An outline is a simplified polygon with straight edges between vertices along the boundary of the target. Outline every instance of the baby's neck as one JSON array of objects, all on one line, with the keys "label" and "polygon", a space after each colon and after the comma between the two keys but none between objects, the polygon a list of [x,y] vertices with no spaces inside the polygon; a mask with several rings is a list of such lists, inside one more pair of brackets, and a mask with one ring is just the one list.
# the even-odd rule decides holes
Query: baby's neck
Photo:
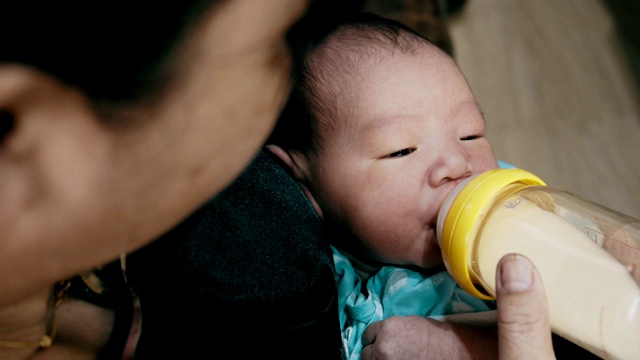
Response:
[{"label": "baby's neck", "polygon": [[370,264],[363,262],[359,261],[358,259],[350,258],[355,271],[358,276],[364,281],[365,281],[376,273],[382,266]]},{"label": "baby's neck", "polygon": [[360,257],[354,256],[350,253],[341,249],[340,251],[348,258],[356,273],[363,281],[365,281],[376,273],[384,264],[378,263],[364,259]]},{"label": "baby's neck", "polygon": [[416,266],[406,266],[387,264],[371,261],[354,256],[347,252],[343,252],[343,254],[348,257],[357,275],[365,282],[379,270],[384,266],[394,266],[401,267],[424,274],[426,276],[430,276],[442,271],[446,271],[446,268],[443,266],[436,267],[428,269],[420,268]]}]

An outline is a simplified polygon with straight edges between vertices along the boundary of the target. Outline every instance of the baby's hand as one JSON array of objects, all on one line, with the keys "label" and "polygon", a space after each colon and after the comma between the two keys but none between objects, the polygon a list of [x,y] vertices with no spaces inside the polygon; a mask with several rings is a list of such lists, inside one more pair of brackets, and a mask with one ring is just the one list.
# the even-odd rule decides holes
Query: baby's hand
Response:
[{"label": "baby's hand", "polygon": [[442,322],[419,316],[396,316],[370,324],[363,334],[363,349],[361,353],[361,359],[366,360],[412,359],[489,359],[497,357],[497,338],[495,328],[477,327],[447,322]]}]

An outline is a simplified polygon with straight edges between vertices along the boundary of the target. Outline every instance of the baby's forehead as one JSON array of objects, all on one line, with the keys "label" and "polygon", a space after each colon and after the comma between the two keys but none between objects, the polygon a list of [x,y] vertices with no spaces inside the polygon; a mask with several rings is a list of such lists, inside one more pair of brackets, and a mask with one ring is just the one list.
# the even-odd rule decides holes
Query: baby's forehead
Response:
[{"label": "baby's forehead", "polygon": [[[373,88],[382,86],[383,79],[390,70],[416,71],[421,72],[429,67],[438,66],[442,60],[446,61],[446,57],[433,50],[430,44],[425,43],[411,52],[397,51],[373,43],[371,47],[363,43],[358,43],[359,48],[339,46],[333,47],[329,44],[315,53],[310,62],[312,77],[310,83],[310,88],[315,97],[325,104],[331,104],[335,111],[351,108],[354,101],[359,100],[363,93]],[[443,70],[450,67],[442,66]],[[337,42],[333,42],[339,45],[344,45]]]},{"label": "baby's forehead", "polygon": [[365,94],[376,87],[381,86],[377,79],[390,68],[397,68],[425,60],[429,63],[437,62],[441,59],[447,59],[448,55],[434,45],[414,34],[409,33],[398,35],[395,40],[383,37],[365,29],[343,28],[331,35],[319,46],[314,51],[308,59],[310,74],[310,90],[318,105],[312,110],[316,118],[316,134],[323,138],[331,138],[337,132],[343,134],[358,131],[358,127],[364,125],[361,120],[363,116],[372,116],[368,108],[363,109],[362,104],[366,103]]},{"label": "baby's forehead", "polygon": [[384,34],[378,34],[374,29],[344,28],[331,35],[310,54],[308,61],[316,86],[342,87],[345,82],[352,82],[369,76],[372,71],[379,71],[380,65],[390,65],[419,58],[436,60],[448,58],[446,54],[435,45],[412,33],[401,31],[394,41]]}]

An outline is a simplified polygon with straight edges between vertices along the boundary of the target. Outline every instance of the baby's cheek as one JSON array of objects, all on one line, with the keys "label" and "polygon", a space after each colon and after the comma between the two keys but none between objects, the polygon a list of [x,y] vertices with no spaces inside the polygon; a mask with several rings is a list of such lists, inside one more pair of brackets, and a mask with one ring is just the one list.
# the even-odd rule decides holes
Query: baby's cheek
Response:
[{"label": "baby's cheek", "polygon": [[485,147],[481,149],[474,154],[474,162],[476,165],[476,169],[478,173],[494,169],[499,167],[498,163],[490,144],[487,143]]}]

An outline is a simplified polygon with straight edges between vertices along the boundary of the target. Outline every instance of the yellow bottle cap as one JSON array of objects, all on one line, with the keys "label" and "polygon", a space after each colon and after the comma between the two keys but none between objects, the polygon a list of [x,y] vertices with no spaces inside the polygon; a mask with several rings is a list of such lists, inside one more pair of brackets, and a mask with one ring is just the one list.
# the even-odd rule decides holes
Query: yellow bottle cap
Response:
[{"label": "yellow bottle cap", "polygon": [[471,179],[464,185],[451,193],[442,208],[439,217],[446,216],[443,220],[438,219],[438,237],[446,267],[456,282],[467,292],[479,298],[489,300],[494,299],[476,286],[482,284],[472,270],[470,264],[474,240],[483,216],[489,211],[495,197],[507,186],[519,185],[522,187],[547,185],[539,177],[525,170],[519,169],[492,169]]}]

